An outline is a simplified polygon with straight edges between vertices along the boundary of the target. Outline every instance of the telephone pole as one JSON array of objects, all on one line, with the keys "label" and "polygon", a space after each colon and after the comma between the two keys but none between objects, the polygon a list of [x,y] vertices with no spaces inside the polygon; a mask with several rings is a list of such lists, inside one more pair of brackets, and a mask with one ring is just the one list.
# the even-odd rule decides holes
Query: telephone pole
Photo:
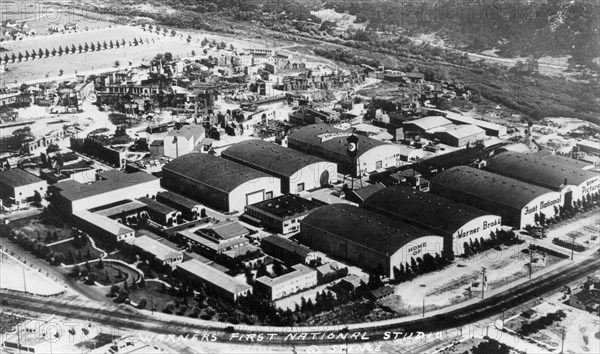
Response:
[{"label": "telephone pole", "polygon": [[482,299],[484,299],[485,288],[486,282],[486,268],[484,267],[482,267]]},{"label": "telephone pole", "polygon": [[530,254],[529,271],[529,279],[533,278],[532,277],[532,269],[533,263],[532,265],[533,259],[533,252],[534,251],[530,250]]},{"label": "telephone pole", "polygon": [[564,352],[565,333],[565,328],[563,325],[562,332],[562,337],[561,350],[560,354],[563,354]]}]

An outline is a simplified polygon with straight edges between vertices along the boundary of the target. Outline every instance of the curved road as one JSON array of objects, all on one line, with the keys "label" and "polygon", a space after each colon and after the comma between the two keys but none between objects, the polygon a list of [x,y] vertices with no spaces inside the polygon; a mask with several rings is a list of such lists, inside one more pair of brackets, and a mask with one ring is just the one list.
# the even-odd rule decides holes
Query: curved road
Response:
[{"label": "curved road", "polygon": [[[53,314],[71,319],[90,320],[103,325],[146,331],[159,334],[173,334],[177,336],[188,333],[205,333],[209,331],[217,336],[219,341],[228,342],[233,332],[238,333],[278,333],[271,340],[263,343],[268,344],[284,343],[290,344],[331,343],[345,343],[338,335],[346,326],[351,333],[361,333],[360,337],[348,339],[352,342],[376,341],[384,339],[385,332],[396,331],[405,333],[430,332],[453,328],[475,322],[501,312],[505,309],[543,295],[568,283],[597,270],[600,265],[600,257],[591,257],[580,262],[573,263],[525,283],[477,302],[460,307],[444,313],[417,319],[404,318],[366,323],[313,327],[278,327],[235,325],[224,323],[161,315],[155,317],[123,305],[108,308],[99,304],[69,301],[52,298],[45,298],[2,290],[0,292],[4,306],[37,312]],[[287,337],[291,333],[308,333],[306,337],[299,339]],[[326,338],[335,334],[334,338]]]}]

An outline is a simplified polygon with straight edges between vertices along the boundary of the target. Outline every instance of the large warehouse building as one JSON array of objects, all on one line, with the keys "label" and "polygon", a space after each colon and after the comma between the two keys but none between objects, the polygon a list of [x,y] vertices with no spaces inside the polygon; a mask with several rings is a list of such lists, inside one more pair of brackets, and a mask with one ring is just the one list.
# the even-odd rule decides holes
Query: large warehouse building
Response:
[{"label": "large warehouse building", "polygon": [[526,225],[535,225],[535,215],[541,213],[548,217],[554,216],[556,208],[563,203],[561,193],[489,172],[465,166],[457,166],[449,169],[436,175],[431,181],[431,192],[501,216],[504,224],[523,229]]},{"label": "large warehouse building", "polygon": [[443,237],[416,227],[390,218],[366,209],[344,204],[334,204],[318,208],[301,221],[301,241],[307,244],[312,248],[323,252],[331,256],[346,260],[366,270],[392,277],[394,273],[393,268],[405,263],[410,263],[412,258],[421,258],[427,253],[434,255],[443,251],[444,244]]},{"label": "large warehouse building", "polygon": [[[444,237],[446,242],[450,243],[455,255],[461,255],[464,251],[463,245],[472,241],[489,238],[491,232],[496,232],[501,226],[501,217],[475,208],[467,205],[461,204],[439,196],[419,191],[409,187],[396,185],[389,187],[378,192],[367,198],[361,206],[365,208],[397,219]],[[444,249],[449,249],[448,243]]]},{"label": "large warehouse building", "polygon": [[337,179],[337,165],[333,163],[296,150],[286,148],[277,144],[260,140],[248,140],[236,144],[223,151],[221,156],[227,159],[255,169],[281,179],[281,192],[286,193],[295,193],[313,189],[328,185],[332,181]]},{"label": "large warehouse building", "polygon": [[362,135],[355,135],[359,138],[358,145],[358,157],[355,161],[347,155],[347,137],[354,135],[352,132],[334,128],[324,124],[315,124],[304,127],[293,132],[288,138],[288,147],[337,163],[338,171],[345,174],[363,174],[384,168],[398,166],[401,162],[400,157],[402,150],[398,145],[384,143],[380,141],[372,139]]},{"label": "large warehouse building", "polygon": [[123,200],[155,195],[160,189],[160,180],[157,178],[145,172],[139,172],[128,174],[122,172],[118,170],[108,170],[100,173],[96,176],[96,180],[90,184],[84,184],[71,180],[56,183],[51,187],[58,192],[57,205],[62,211],[72,213],[70,212],[81,210],[86,210],[94,208]]},{"label": "large warehouse building", "polygon": [[281,195],[281,183],[280,179],[235,162],[207,154],[191,153],[172,160],[163,167],[162,187],[199,201],[213,208],[229,212],[244,210],[245,206]]},{"label": "large warehouse building", "polygon": [[556,159],[545,158],[538,158],[537,156],[524,153],[509,152],[505,152],[494,156],[487,160],[486,169],[492,172],[496,173],[522,181],[560,192],[563,197],[563,201],[564,205],[570,207],[573,201],[576,201],[585,195],[598,192],[600,187],[600,174],[575,167],[573,163],[563,162]]}]

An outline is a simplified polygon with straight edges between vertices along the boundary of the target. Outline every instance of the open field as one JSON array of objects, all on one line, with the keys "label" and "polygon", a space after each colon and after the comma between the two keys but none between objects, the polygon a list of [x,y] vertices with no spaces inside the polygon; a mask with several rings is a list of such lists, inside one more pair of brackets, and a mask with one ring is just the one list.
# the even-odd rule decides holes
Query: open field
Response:
[{"label": "open field", "polygon": [[64,287],[44,276],[39,272],[34,270],[29,267],[24,265],[0,250],[0,288],[10,289],[22,292],[26,290],[26,292],[41,295],[52,295],[60,293],[64,291]]}]

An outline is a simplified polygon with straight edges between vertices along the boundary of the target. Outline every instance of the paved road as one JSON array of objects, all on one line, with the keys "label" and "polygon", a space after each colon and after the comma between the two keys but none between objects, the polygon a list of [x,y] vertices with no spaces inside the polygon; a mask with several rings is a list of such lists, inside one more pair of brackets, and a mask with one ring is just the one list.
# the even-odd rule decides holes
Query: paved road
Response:
[{"label": "paved road", "polygon": [[[300,341],[290,340],[282,340],[290,333],[339,333],[346,325],[311,327],[295,327],[291,328],[237,325],[233,326],[225,323],[201,321],[187,318],[160,314],[152,316],[146,312],[140,312],[124,306],[108,306],[92,302],[38,297],[4,290],[0,290],[1,298],[7,301],[10,307],[34,312],[49,313],[68,318],[86,320],[93,319],[96,323],[135,330],[143,330],[161,334],[169,334],[196,333],[210,331],[218,336],[219,340],[227,342],[232,332],[241,333],[279,333],[270,344],[282,343],[291,344],[295,342],[306,345],[311,343],[326,344],[320,335],[315,338],[310,336]],[[397,319],[393,321],[386,321],[349,325],[351,332],[364,332],[370,341],[382,341],[385,331],[401,331],[405,333],[414,333],[421,332],[428,333],[470,324],[498,313],[505,309],[541,296],[572,281],[588,274],[600,266],[600,258],[593,257],[588,259],[571,263],[554,271],[477,302],[467,304],[461,308],[442,314],[433,315],[418,319]],[[329,343],[343,343],[344,341],[335,337]],[[358,343],[363,341],[357,338]]]}]

